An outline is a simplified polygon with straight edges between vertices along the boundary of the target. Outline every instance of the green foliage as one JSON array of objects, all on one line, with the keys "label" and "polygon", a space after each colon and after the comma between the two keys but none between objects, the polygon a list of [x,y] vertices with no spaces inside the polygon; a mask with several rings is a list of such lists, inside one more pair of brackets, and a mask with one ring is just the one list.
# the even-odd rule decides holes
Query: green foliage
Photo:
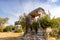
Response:
[{"label": "green foliage", "polygon": [[16,20],[15,25],[20,25],[20,23],[21,22],[17,21]]},{"label": "green foliage", "polygon": [[0,17],[0,32],[3,32],[4,26],[5,28],[4,24],[7,23],[8,19],[9,18],[4,18]]},{"label": "green foliage", "polygon": [[1,25],[5,24],[8,20],[8,18],[1,18],[0,16],[0,25]]},{"label": "green foliage", "polygon": [[46,28],[51,26],[51,24],[50,19],[51,21],[50,15],[46,14],[45,16],[41,17],[40,18],[40,23],[43,28]]},{"label": "green foliage", "polygon": [[59,29],[58,34],[60,37],[60,31]]},{"label": "green foliage", "polygon": [[3,32],[3,29],[0,29],[0,32]]},{"label": "green foliage", "polygon": [[3,32],[4,26],[0,26],[0,32]]},{"label": "green foliage", "polygon": [[23,16],[19,16],[19,20],[15,22],[15,25],[21,25],[23,29],[24,30],[26,26],[26,16],[28,15],[24,14]]},{"label": "green foliage", "polygon": [[39,24],[37,22],[33,22],[32,25],[33,30],[34,29],[38,29],[39,28]]},{"label": "green foliage", "polygon": [[57,21],[54,17],[50,22],[51,22],[51,27],[54,28],[52,27],[57,27]]},{"label": "green foliage", "polygon": [[58,31],[57,28],[55,28],[51,31],[53,32],[50,32],[50,36],[55,37],[59,36],[58,35]]},{"label": "green foliage", "polygon": [[58,27],[56,27],[52,28],[52,32],[50,32],[50,36],[59,37],[60,37],[60,26]]},{"label": "green foliage", "polygon": [[37,34],[38,27],[39,29],[39,24],[37,22],[33,22],[31,26],[32,26],[32,29],[36,29],[35,30]]},{"label": "green foliage", "polygon": [[23,32],[22,28],[17,29],[14,31],[17,33],[19,33]]},{"label": "green foliage", "polygon": [[4,30],[4,32],[12,32],[12,29],[15,27],[11,25],[8,26],[6,26]]},{"label": "green foliage", "polygon": [[54,28],[52,27],[57,27],[58,25],[59,20],[60,22],[60,18],[52,18],[52,20],[49,14],[47,14],[43,17],[40,17],[40,21],[41,25],[43,28],[51,27]]},{"label": "green foliage", "polygon": [[50,35],[55,37],[59,37],[60,35],[60,18],[52,18],[52,20],[48,14],[46,15],[45,16],[40,18],[40,22],[42,27],[45,29],[48,27],[51,27],[52,28],[52,32],[50,32]]}]

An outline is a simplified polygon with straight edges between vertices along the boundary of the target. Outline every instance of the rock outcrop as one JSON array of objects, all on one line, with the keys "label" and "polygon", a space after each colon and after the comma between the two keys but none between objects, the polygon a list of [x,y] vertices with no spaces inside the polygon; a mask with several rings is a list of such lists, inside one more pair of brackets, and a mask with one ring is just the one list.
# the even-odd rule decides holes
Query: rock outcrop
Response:
[{"label": "rock outcrop", "polygon": [[[27,28],[25,33],[24,31],[24,33],[20,38],[20,40],[45,40],[45,34],[44,29],[40,26],[40,22],[39,24],[39,27],[37,33],[37,35],[34,29],[31,30],[30,27],[30,25],[32,21],[31,20],[35,19],[36,16],[43,16],[41,15],[46,13],[45,12],[43,8],[38,8],[29,13],[30,19],[29,17],[25,20],[27,20],[27,25],[28,23]],[[39,21],[39,20],[38,19],[38,21]]]}]

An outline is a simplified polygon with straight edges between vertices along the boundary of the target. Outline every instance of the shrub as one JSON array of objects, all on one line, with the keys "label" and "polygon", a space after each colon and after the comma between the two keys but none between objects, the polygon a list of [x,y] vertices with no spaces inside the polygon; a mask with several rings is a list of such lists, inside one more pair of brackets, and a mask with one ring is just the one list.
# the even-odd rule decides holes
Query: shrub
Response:
[{"label": "shrub", "polygon": [[0,32],[3,32],[4,26],[0,26]]},{"label": "shrub", "polygon": [[20,29],[16,29],[15,31],[16,33],[20,33],[24,30]]},{"label": "shrub", "polygon": [[32,29],[36,29],[35,30],[37,34],[38,27],[39,29],[39,24],[37,22],[33,22],[31,26],[32,26]]},{"label": "shrub", "polygon": [[7,32],[11,32],[12,31],[12,27],[10,26],[8,26],[2,31]]}]

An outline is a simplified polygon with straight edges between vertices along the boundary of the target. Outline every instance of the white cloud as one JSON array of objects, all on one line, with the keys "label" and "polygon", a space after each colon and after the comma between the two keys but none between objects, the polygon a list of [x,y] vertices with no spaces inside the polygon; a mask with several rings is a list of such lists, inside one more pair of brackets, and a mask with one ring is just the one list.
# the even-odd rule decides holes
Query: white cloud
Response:
[{"label": "white cloud", "polygon": [[59,0],[48,0],[48,2],[57,2]]},{"label": "white cloud", "polygon": [[39,7],[42,7],[46,12],[50,9],[52,9],[56,6],[54,5],[52,5],[48,3],[44,3],[36,2],[30,3],[32,2],[26,2],[28,3],[24,3],[23,7],[25,12],[28,13],[33,10]]},{"label": "white cloud", "polygon": [[[60,6],[58,6],[54,4],[49,4],[48,2],[46,3],[47,2],[43,3],[36,2],[30,3],[32,2],[26,2],[28,3],[24,3],[23,8],[24,6],[24,10],[27,14],[28,13],[33,10],[39,7],[45,8],[44,9],[48,14],[48,9],[50,11],[51,15],[51,17],[55,17],[53,16],[58,17],[60,17]],[[52,1],[57,2],[57,0],[51,0],[52,2],[54,2]]]},{"label": "white cloud", "polygon": [[46,10],[47,10],[52,7],[53,7],[53,6],[47,3],[45,3],[35,2],[31,3],[33,2],[26,2],[28,3],[24,3],[23,6],[24,12],[28,13],[33,10],[39,7],[41,7],[45,9]]},{"label": "white cloud", "polygon": [[56,6],[56,7],[50,9],[50,11],[52,15],[52,16],[59,17],[60,17],[60,6]]}]

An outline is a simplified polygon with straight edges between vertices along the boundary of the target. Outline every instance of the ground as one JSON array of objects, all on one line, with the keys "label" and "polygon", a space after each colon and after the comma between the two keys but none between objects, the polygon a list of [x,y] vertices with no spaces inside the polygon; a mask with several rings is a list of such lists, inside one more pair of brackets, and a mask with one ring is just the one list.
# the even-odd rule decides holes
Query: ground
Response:
[{"label": "ground", "polygon": [[21,33],[17,33],[7,32],[3,32],[1,33],[0,34],[0,40],[19,40],[19,36],[23,34]]},{"label": "ground", "polygon": [[[19,40],[19,38],[22,34],[23,33],[18,33],[6,32],[1,32],[0,35],[0,40]],[[55,38],[53,37],[48,37],[47,40],[55,40]],[[60,39],[56,39],[59,40],[60,40]]]}]

